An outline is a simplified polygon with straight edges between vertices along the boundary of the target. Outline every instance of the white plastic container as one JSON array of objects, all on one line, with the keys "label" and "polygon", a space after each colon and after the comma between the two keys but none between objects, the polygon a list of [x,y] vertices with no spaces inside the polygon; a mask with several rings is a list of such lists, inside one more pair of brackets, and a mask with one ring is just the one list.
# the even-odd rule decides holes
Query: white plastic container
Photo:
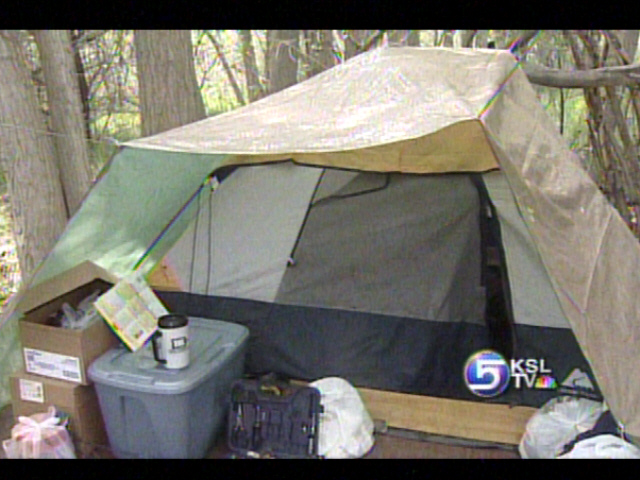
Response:
[{"label": "white plastic container", "polygon": [[95,385],[113,454],[119,458],[204,458],[223,426],[230,400],[229,396],[231,383],[243,375],[246,346],[249,333],[246,327],[233,323],[189,317],[190,365],[182,370],[169,370],[154,360],[151,344],[135,353],[129,352],[124,346],[110,350],[90,365],[88,373]]}]

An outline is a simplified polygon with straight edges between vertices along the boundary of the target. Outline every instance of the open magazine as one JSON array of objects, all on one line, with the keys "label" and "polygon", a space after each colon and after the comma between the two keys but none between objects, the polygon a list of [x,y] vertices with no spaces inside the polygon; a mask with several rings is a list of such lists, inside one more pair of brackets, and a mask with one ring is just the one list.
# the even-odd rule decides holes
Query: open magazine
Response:
[{"label": "open magazine", "polygon": [[157,297],[140,274],[136,273],[121,280],[109,290],[97,299],[94,305],[98,311],[109,325],[131,351],[137,351],[156,331],[158,318],[168,313],[167,309]]}]

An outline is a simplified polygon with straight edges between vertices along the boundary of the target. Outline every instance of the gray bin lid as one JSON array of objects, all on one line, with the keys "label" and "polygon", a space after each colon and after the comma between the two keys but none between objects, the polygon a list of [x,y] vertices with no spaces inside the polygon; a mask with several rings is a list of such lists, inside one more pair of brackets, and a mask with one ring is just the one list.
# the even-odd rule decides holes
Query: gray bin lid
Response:
[{"label": "gray bin lid", "polygon": [[155,361],[150,340],[143,348],[133,353],[123,345],[108,351],[93,362],[88,369],[89,378],[96,383],[131,391],[159,394],[178,394],[190,391],[219,371],[228,358],[234,354],[248,338],[249,332],[247,328],[238,324],[189,316],[189,348],[190,362],[186,368],[178,370],[168,369]]}]

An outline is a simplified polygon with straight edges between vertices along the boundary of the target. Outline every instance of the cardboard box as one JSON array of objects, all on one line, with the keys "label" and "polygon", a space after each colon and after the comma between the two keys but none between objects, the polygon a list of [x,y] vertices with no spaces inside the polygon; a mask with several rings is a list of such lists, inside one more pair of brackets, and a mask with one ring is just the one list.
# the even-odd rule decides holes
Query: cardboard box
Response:
[{"label": "cardboard box", "polygon": [[91,383],[87,375],[88,366],[99,356],[120,343],[119,339],[106,323],[102,320],[94,322],[83,330],[73,330],[50,325],[50,316],[60,310],[64,302],[74,307],[83,299],[99,289],[103,294],[118,280],[91,262],[86,262],[60,275],[30,288],[19,301],[17,309],[25,313],[19,322],[20,339],[22,344],[26,372],[87,385]]},{"label": "cardboard box", "polygon": [[108,449],[108,439],[94,386],[86,386],[61,380],[33,375],[22,371],[10,376],[12,403],[14,418],[17,423],[18,416],[28,416],[38,413],[45,413],[51,405],[58,411],[69,415],[68,428],[71,434],[78,457],[86,457],[101,449]]}]

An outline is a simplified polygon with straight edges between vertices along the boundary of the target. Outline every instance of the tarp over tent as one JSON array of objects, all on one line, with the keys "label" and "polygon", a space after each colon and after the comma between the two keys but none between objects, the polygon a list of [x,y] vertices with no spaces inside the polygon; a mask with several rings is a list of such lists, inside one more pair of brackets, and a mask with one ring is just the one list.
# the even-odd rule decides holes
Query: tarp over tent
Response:
[{"label": "tarp over tent", "polygon": [[[237,110],[126,144],[115,157],[36,274],[33,285],[89,259],[116,275],[128,274],[143,256],[142,270],[149,272],[180,238],[195,215],[197,203],[193,201],[168,231],[155,242],[169,221],[214,171],[226,165],[262,164],[289,159],[308,166],[329,167],[365,172],[431,174],[455,172],[483,172],[500,167],[502,180],[485,179],[493,202],[503,194],[515,200],[515,208],[506,207],[500,211],[502,226],[515,219],[510,235],[515,239],[522,232],[527,238],[519,243],[535,245],[535,254],[554,293],[544,299],[561,306],[552,315],[567,320],[614,415],[632,435],[640,436],[640,383],[632,380],[640,364],[637,342],[639,333],[640,280],[636,273],[640,264],[640,245],[585,171],[548,118],[515,58],[508,52],[489,50],[459,50],[419,48],[401,48],[370,51],[295,86]],[[526,298],[514,299],[514,310],[526,311]],[[516,263],[518,256],[516,247],[506,261]],[[517,275],[509,266],[510,282]],[[302,174],[315,175],[310,167]]]}]

